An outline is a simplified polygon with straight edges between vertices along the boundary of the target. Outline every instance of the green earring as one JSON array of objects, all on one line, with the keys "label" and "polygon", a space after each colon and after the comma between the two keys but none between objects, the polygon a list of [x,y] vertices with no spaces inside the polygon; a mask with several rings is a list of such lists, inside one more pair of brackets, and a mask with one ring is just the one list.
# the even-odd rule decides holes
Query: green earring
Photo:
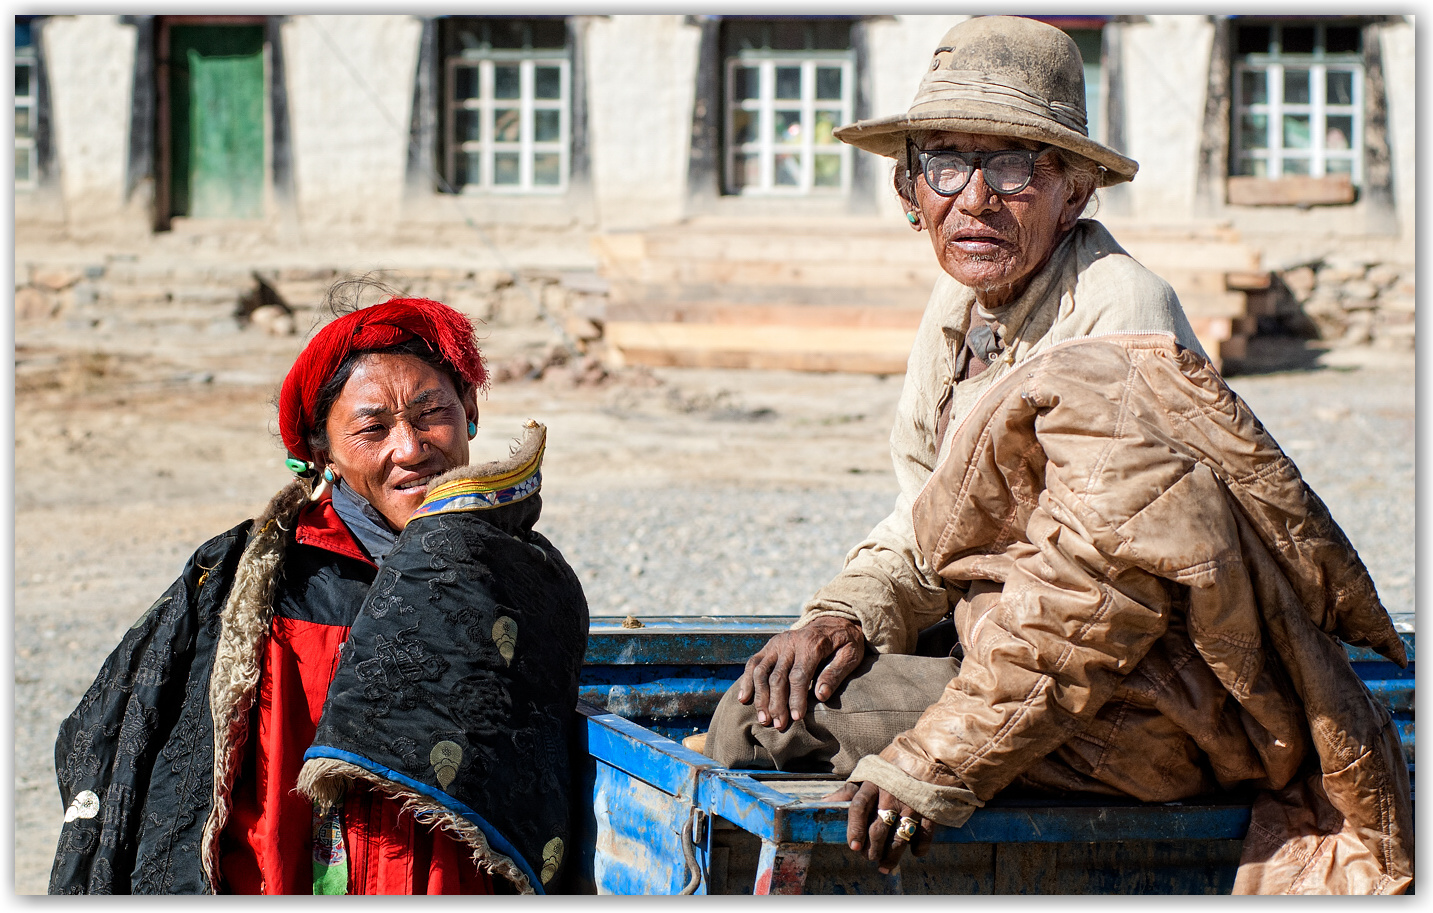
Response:
[{"label": "green earring", "polygon": [[917,223],[919,217],[917,213],[912,211],[905,213],[909,223],[913,225]]},{"label": "green earring", "polygon": [[468,434],[470,439],[476,436],[477,429],[477,425],[473,422],[469,421],[467,425]]}]

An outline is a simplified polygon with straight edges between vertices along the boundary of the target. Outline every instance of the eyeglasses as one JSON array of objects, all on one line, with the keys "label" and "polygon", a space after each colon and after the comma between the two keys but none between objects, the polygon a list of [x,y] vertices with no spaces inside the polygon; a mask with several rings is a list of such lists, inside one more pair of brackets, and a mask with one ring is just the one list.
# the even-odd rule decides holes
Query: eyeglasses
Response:
[{"label": "eyeglasses", "polygon": [[999,195],[1011,195],[1024,190],[1032,180],[1036,161],[1056,147],[1048,144],[1036,150],[1013,149],[984,152],[961,152],[953,150],[918,150],[908,141],[908,157],[913,152],[929,187],[940,195],[948,197],[957,195],[962,191],[977,168],[982,170],[986,184]]}]

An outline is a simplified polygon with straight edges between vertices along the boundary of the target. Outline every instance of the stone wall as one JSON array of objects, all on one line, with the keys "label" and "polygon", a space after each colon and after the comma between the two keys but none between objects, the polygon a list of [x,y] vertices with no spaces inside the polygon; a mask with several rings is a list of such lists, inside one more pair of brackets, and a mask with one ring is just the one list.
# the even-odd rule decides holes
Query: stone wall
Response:
[{"label": "stone wall", "polygon": [[1309,324],[1304,329],[1306,333],[1340,345],[1369,345],[1399,351],[1413,351],[1415,338],[1415,271],[1412,264],[1401,265],[1384,261],[1375,257],[1345,254],[1331,256],[1292,266],[1275,272],[1288,301]]}]

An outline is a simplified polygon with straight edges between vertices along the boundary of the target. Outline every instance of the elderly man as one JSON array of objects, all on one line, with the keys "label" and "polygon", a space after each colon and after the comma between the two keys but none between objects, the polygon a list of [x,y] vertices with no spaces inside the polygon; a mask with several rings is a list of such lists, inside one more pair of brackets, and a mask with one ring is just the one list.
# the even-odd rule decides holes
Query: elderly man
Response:
[{"label": "elderly man", "polygon": [[[1081,58],[1071,38],[1052,27],[1023,18],[981,17],[950,29],[937,49],[908,113],[843,126],[840,139],[896,160],[894,184],[913,229],[928,232],[942,269],[914,345],[890,443],[901,492],[894,509],[848,557],[843,571],[808,603],[799,622],[755,654],[714,715],[705,751],[727,766],[829,772],[849,780],[832,798],[849,799],[849,845],[889,872],[907,847],[924,853],[936,823],[958,826],[995,793],[1122,795],[1167,802],[1242,784],[1261,790],[1235,891],[1399,892],[1411,884],[1412,824],[1407,771],[1389,716],[1364,691],[1335,638],[1370,646],[1403,663],[1403,649],[1356,553],[1286,457],[1209,364],[1170,286],[1130,258],[1098,222],[1080,219],[1095,189],[1134,178],[1136,163],[1086,136]],[[959,637],[949,656],[920,648],[943,623]]]}]

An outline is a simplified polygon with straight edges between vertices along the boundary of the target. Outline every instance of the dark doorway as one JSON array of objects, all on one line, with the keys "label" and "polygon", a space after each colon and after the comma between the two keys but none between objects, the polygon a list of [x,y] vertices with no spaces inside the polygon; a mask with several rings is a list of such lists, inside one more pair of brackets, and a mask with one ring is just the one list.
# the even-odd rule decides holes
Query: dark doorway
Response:
[{"label": "dark doorway", "polygon": [[158,228],[167,228],[172,217],[228,219],[256,219],[263,216],[265,173],[265,31],[261,17],[175,17],[163,20],[157,44],[160,105],[159,125],[160,165]]}]

